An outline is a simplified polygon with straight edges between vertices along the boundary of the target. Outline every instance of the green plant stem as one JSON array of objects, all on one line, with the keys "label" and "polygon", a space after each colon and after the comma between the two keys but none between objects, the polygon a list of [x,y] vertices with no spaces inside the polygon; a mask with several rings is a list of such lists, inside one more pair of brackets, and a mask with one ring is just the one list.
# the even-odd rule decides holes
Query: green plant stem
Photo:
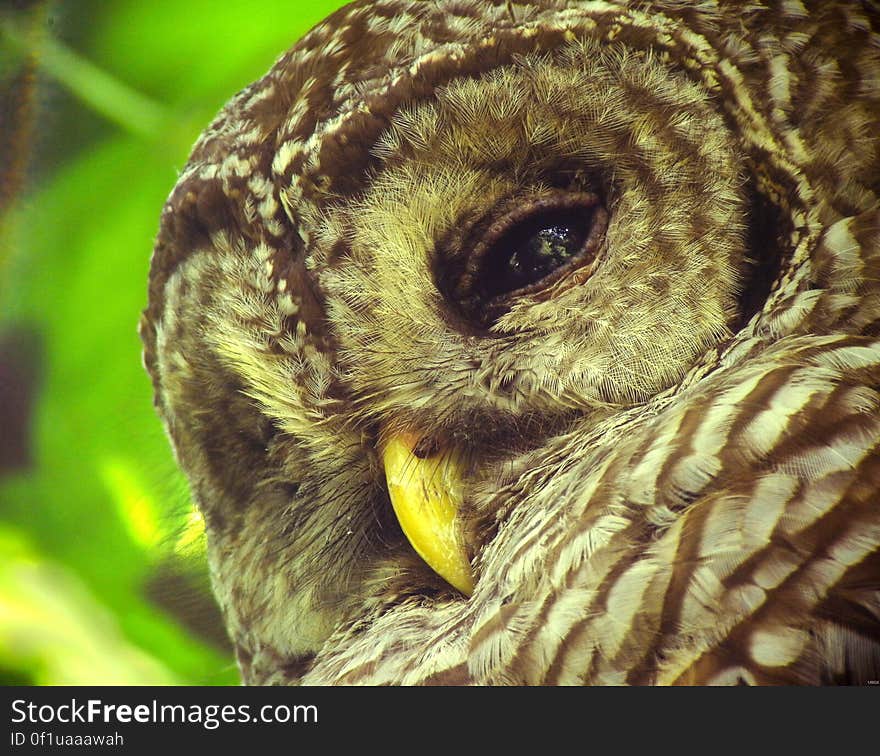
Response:
[{"label": "green plant stem", "polygon": [[0,21],[0,38],[21,52],[31,52],[42,70],[61,84],[85,104],[104,117],[134,134],[152,139],[159,138],[170,119],[166,110],[159,104],[128,86],[48,35],[42,35],[37,52],[32,50],[33,44],[27,35],[23,33],[7,18]]}]

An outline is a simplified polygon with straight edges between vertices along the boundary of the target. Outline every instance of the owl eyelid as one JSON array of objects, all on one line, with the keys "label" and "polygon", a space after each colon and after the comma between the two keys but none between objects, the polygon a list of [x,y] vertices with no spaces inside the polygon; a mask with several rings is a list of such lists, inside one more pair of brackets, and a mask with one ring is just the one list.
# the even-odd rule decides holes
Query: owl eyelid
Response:
[{"label": "owl eyelid", "polygon": [[[607,228],[608,213],[597,194],[585,192],[561,192],[530,199],[483,227],[451,296],[467,313],[483,321],[491,320],[517,298],[540,291],[560,280],[573,270],[594,259]],[[555,214],[562,216],[583,210],[585,233],[581,246],[568,260],[545,275],[525,285],[497,294],[487,296],[481,282],[485,275],[487,266],[498,253],[498,245],[522,226],[533,222],[538,229],[542,216]]]}]

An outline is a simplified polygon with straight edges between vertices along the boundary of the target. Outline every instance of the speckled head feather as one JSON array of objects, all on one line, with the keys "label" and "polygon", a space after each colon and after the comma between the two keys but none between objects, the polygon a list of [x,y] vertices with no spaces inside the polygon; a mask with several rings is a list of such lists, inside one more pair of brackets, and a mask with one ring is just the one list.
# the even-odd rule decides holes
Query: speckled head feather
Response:
[{"label": "speckled head feather", "polygon": [[[880,677],[880,83],[878,14],[869,3],[494,2],[390,0],[349,4],[301,39],[264,77],[234,97],[200,138],[163,211],[141,331],[157,406],[207,524],[213,581],[246,683],[854,683]],[[392,514],[380,456],[384,442],[402,433],[417,439],[419,448],[460,451],[466,463],[459,520],[476,585],[468,598],[451,588],[415,555]]]}]

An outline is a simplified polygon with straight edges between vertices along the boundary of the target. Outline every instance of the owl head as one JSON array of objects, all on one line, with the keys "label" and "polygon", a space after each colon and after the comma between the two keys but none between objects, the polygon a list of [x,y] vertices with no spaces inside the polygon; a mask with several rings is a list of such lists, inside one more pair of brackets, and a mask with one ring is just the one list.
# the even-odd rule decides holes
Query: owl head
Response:
[{"label": "owl head", "polygon": [[516,638],[520,621],[589,562],[596,584],[556,612],[581,616],[624,548],[616,539],[653,549],[715,471],[697,462],[665,493],[657,486],[670,448],[685,453],[676,432],[699,424],[709,405],[699,401],[727,355],[746,348],[768,299],[792,269],[811,232],[802,217],[810,196],[759,90],[741,78],[752,47],[720,10],[545,1],[525,3],[395,0],[351,3],[304,37],[259,80],[232,99],[199,140],[163,211],[141,331],[158,409],[206,522],[212,580],[247,682],[371,678],[402,683],[495,669],[494,681],[518,680],[503,661],[510,642],[489,638],[499,627]]}]

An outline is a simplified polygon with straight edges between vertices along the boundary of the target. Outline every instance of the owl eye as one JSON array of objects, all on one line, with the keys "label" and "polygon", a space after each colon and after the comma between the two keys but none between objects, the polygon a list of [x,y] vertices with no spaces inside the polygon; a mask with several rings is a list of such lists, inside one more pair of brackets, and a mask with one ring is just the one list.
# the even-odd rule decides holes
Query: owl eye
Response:
[{"label": "owl eye", "polygon": [[561,193],[524,202],[488,225],[475,243],[457,287],[456,297],[465,310],[483,320],[491,320],[518,296],[535,293],[562,278],[567,272],[593,261],[607,226],[607,213],[595,195],[584,193]]},{"label": "owl eye", "polygon": [[515,225],[488,252],[480,282],[480,294],[489,298],[515,291],[540,282],[579,256],[583,248],[591,227],[591,217],[576,210],[564,210],[541,213]]}]

